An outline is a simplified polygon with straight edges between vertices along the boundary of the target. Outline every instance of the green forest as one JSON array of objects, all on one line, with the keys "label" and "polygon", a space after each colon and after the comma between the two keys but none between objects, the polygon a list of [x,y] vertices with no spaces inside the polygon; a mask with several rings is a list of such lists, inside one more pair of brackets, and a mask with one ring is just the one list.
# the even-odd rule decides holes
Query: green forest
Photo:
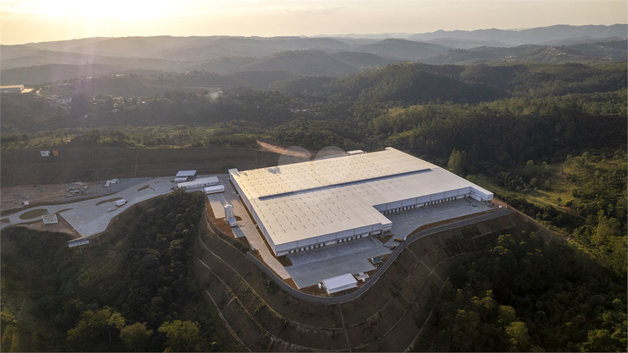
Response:
[{"label": "green forest", "polygon": [[[2,351],[221,351],[227,349],[215,335],[214,320],[203,294],[192,279],[189,256],[190,242],[197,232],[204,203],[203,195],[180,192],[134,207],[97,239],[97,245],[80,248],[68,248],[69,236],[61,233],[40,232],[19,227],[2,230]],[[19,312],[11,314],[5,310],[8,306]]]},{"label": "green forest", "polygon": [[518,235],[501,235],[496,246],[477,257],[458,265],[438,300],[437,316],[434,321],[434,328],[438,333],[428,349],[434,351],[573,351],[619,352],[626,350],[626,294],[625,277],[612,272],[562,242],[545,243],[539,238],[524,234]]},{"label": "green forest", "polygon": [[[437,302],[437,314],[430,327],[434,342],[414,349],[452,351],[626,351],[627,269],[627,73],[626,64],[560,64],[429,65],[416,63],[400,63],[341,77],[287,75],[280,72],[222,75],[202,73],[95,78],[88,84],[77,79],[58,86],[37,86],[44,93],[68,97],[68,104],[55,104],[35,94],[12,95],[2,99],[2,151],[79,142],[140,148],[164,148],[221,146],[259,148],[256,139],[263,138],[316,150],[333,145],[348,150],[378,151],[389,145],[441,166],[494,192],[496,196],[555,232],[559,237],[547,245],[532,234],[513,234],[500,238],[498,245],[459,265]],[[2,231],[2,299],[11,298],[14,309],[28,292],[29,312],[48,324],[28,328],[2,310],[2,347],[18,350],[41,350],[44,342],[53,342],[56,350],[185,350],[221,350],[229,345],[215,337],[210,312],[189,277],[185,247],[196,230],[202,203],[193,195],[178,194],[138,211],[136,220],[124,218],[129,230],[115,227],[107,237],[120,255],[109,261],[93,247],[82,255],[66,246],[62,234],[52,237],[14,227]],[[107,265],[99,268],[84,266],[86,256],[101,257]],[[123,81],[145,93],[125,96]],[[171,336],[178,332],[188,332],[189,341]],[[156,87],[172,87],[162,94]]]}]

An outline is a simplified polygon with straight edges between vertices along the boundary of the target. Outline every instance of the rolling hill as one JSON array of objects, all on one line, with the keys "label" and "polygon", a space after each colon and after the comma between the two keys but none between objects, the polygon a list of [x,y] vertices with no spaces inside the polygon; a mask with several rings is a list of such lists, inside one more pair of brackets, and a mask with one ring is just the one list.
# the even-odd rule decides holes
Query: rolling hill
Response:
[{"label": "rolling hill", "polygon": [[97,64],[81,65],[59,64],[49,64],[47,65],[14,68],[6,70],[2,70],[1,74],[3,85],[19,84],[40,84],[48,82],[53,82],[72,79],[79,77],[96,77],[124,71],[124,68],[116,66]]},{"label": "rolling hill", "polygon": [[400,63],[339,78],[329,84],[330,93],[341,96],[357,98],[364,101],[401,101],[407,104],[418,104],[436,101],[451,101],[457,103],[477,103],[481,101],[491,101],[507,96],[505,91],[479,83],[468,83],[452,77],[428,70],[429,68],[422,64]]},{"label": "rolling hill", "polygon": [[468,49],[456,49],[441,53],[422,61],[432,64],[474,64],[500,62],[528,62],[551,63],[585,62],[626,61],[628,53],[627,40],[612,40],[608,41],[589,42],[564,46],[532,45],[525,45],[507,48],[483,47]]},{"label": "rolling hill", "polygon": [[[3,82],[9,84],[25,84],[44,83],[50,80],[78,78],[86,73],[82,66],[95,64],[90,73],[92,77],[117,73],[146,71],[153,72],[184,72],[196,70],[225,74],[256,71],[264,72],[281,71],[297,75],[341,75],[404,61],[410,61],[434,64],[474,64],[538,62],[543,63],[598,63],[626,61],[628,52],[626,48],[627,24],[609,26],[570,26],[562,25],[517,31],[492,29],[472,31],[440,31],[414,35],[400,34],[346,35],[334,37],[240,37],[218,36],[175,37],[169,36],[106,38],[100,37],[19,45],[0,45],[2,54],[0,65]],[[392,36],[408,37],[401,40]]]},{"label": "rolling hill", "polygon": [[345,61],[340,60],[322,51],[314,50],[306,50],[302,51],[288,51],[277,53],[273,55],[261,58],[237,57],[223,58],[202,63],[195,64],[190,66],[191,68],[224,74],[230,74],[235,72],[250,71],[286,71],[304,75],[335,75],[351,73],[359,71],[359,67],[353,65]]},{"label": "rolling hill", "polygon": [[422,43],[414,41],[399,39],[394,39],[390,38],[376,43],[366,45],[358,46],[355,51],[365,52],[378,55],[387,58],[411,61],[416,61],[420,59],[427,58],[448,50],[449,48],[438,44]]}]

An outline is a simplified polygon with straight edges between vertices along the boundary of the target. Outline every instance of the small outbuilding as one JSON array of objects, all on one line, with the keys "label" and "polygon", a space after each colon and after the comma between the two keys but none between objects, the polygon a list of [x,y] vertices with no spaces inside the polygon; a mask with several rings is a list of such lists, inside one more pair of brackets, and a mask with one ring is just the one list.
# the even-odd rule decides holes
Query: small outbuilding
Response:
[{"label": "small outbuilding", "polygon": [[224,192],[225,191],[225,187],[222,185],[216,185],[214,186],[206,187],[205,186],[204,191],[206,195]]},{"label": "small outbuilding", "polygon": [[178,183],[193,180],[197,177],[196,176],[197,171],[195,170],[182,170],[177,173],[175,177],[174,181]]},{"label": "small outbuilding", "polygon": [[190,189],[195,188],[209,186],[217,185],[219,182],[219,180],[217,176],[213,176],[211,177],[201,178],[191,181],[183,182],[179,182],[177,185],[178,188]]},{"label": "small outbuilding", "polygon": [[323,286],[326,290],[328,294],[331,294],[350,289],[357,287],[357,282],[353,275],[349,273],[326,279],[322,281]]},{"label": "small outbuilding", "polygon": [[348,151],[347,154],[349,156],[361,154],[362,154],[366,153],[362,150],[355,150],[351,151]]},{"label": "small outbuilding", "polygon": [[56,214],[51,214],[53,215],[42,215],[42,219],[44,224],[56,224],[58,223],[58,219]]}]

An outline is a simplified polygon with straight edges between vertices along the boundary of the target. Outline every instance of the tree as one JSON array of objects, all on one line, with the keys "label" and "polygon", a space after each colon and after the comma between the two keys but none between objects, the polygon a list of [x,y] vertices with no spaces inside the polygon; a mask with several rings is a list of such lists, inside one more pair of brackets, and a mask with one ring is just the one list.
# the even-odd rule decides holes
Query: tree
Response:
[{"label": "tree", "polygon": [[448,170],[455,174],[460,175],[466,170],[466,152],[464,151],[460,152],[455,149],[453,149],[451,154],[449,158],[448,166]]},{"label": "tree", "polygon": [[[588,332],[588,340],[582,344],[582,351],[598,352],[619,351],[625,351],[626,347],[625,334],[616,335],[619,337],[613,337],[609,331],[605,329],[596,329]],[[622,342],[621,338],[624,338],[623,342]]]},{"label": "tree", "polygon": [[480,336],[480,325],[481,319],[479,314],[474,311],[466,311],[461,309],[456,313],[453,327],[451,329],[451,346],[454,350],[461,351],[466,351],[473,350],[473,348],[476,344]]},{"label": "tree", "polygon": [[[98,343],[108,346],[116,337],[111,334],[125,326],[125,320],[121,314],[108,307],[104,308],[96,311],[88,310],[81,314],[81,319],[75,328],[68,331],[66,340],[73,346],[81,350],[89,350],[94,349],[98,350]],[[108,342],[102,338],[108,337]]]},{"label": "tree", "polygon": [[146,326],[146,322],[142,323],[139,322],[132,325],[125,326],[120,332],[120,337],[126,349],[130,351],[144,351],[149,341],[149,339],[153,332],[152,330],[147,330]]},{"label": "tree", "polygon": [[176,320],[172,322],[165,321],[158,330],[158,331],[166,334],[167,339],[165,344],[166,348],[163,352],[175,352],[196,351],[200,351],[200,345],[199,326],[197,322]]},{"label": "tree", "polygon": [[1,314],[2,332],[0,344],[0,350],[8,352],[9,351],[13,352],[20,351],[20,342],[18,333],[16,329],[18,325],[17,319],[12,315],[2,312]]},{"label": "tree", "polygon": [[621,230],[621,225],[616,218],[608,218],[604,215],[604,211],[600,210],[598,213],[598,224],[595,230],[595,234],[596,246],[605,243],[613,237],[620,236],[622,235]]},{"label": "tree", "polygon": [[519,321],[511,322],[506,329],[506,336],[510,344],[511,350],[516,351],[522,351],[526,350],[530,347],[531,341],[530,337],[528,333],[528,329],[524,323]]}]

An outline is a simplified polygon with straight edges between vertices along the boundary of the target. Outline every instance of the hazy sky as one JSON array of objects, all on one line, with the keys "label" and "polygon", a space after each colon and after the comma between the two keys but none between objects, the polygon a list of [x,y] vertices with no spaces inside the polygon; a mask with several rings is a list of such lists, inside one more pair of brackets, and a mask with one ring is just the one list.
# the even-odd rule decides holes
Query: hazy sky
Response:
[{"label": "hazy sky", "polygon": [[196,0],[141,1],[129,0],[0,0],[0,44],[13,44],[102,36],[110,37],[168,35],[178,36],[241,35],[273,36],[364,33],[393,33],[397,32],[418,33],[457,29],[468,30],[494,28],[506,29],[539,27],[560,24],[580,25],[595,24],[608,25],[628,22],[628,1],[586,0],[500,0],[492,1],[470,0],[449,1],[445,0],[383,1],[353,0],[320,1]]}]

